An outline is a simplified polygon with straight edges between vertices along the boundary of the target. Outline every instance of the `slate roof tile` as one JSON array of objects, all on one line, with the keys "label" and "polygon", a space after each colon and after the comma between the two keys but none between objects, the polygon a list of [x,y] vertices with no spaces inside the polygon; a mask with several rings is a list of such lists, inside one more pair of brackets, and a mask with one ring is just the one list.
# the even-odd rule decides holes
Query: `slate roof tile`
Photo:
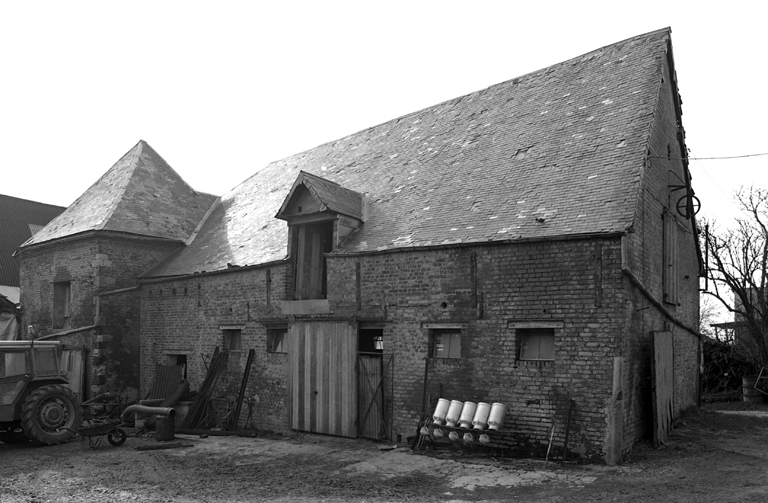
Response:
[{"label": "slate roof tile", "polygon": [[370,218],[335,251],[339,254],[448,243],[547,238],[568,235],[621,232],[630,227],[634,217],[646,142],[650,129],[670,34],[667,28],[619,42],[584,55],[453,100],[447,101],[322,145],[268,165],[225,196],[190,245],[146,275],[167,276],[225,269],[227,264],[252,265],[283,259],[287,250],[287,225],[274,216],[301,170],[368,196]]},{"label": "slate roof tile", "polygon": [[22,246],[29,246],[93,230],[108,230],[158,238],[183,241],[189,237],[215,200],[215,196],[194,191],[147,143],[141,140],[119,160],[94,184],[60,215]]},{"label": "slate roof tile", "polygon": [[13,286],[20,286],[19,271],[19,264],[13,256],[17,248],[31,237],[34,233],[39,231],[50,221],[65,210],[65,208],[4,195],[0,195],[0,285]]}]

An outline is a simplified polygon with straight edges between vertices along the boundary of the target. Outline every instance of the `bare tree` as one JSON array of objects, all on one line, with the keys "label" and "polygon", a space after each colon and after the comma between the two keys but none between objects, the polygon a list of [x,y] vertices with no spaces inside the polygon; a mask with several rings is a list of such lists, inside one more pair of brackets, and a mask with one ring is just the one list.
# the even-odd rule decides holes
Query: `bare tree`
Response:
[{"label": "bare tree", "polygon": [[719,312],[719,306],[714,298],[709,296],[702,296],[700,301],[699,318],[699,332],[702,334],[714,339],[718,339],[717,333],[712,326],[713,324],[718,322]]},{"label": "bare tree", "polygon": [[737,342],[756,365],[768,366],[768,305],[766,301],[766,288],[768,261],[768,190],[753,187],[739,191],[736,197],[742,214],[735,219],[735,226],[720,232],[713,226],[709,229],[707,246],[709,261],[707,274],[709,281],[709,289],[707,293],[715,298],[730,312],[734,314],[734,320],[739,323]]}]

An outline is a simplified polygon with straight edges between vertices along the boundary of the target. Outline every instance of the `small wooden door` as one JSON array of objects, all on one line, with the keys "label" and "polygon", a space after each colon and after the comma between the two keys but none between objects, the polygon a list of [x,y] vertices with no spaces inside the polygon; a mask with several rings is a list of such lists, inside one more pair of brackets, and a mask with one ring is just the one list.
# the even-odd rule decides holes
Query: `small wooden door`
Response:
[{"label": "small wooden door", "polygon": [[288,351],[291,401],[291,427],[296,430],[356,438],[357,434],[356,420],[357,416],[357,388],[356,384],[357,328],[346,321],[296,321],[288,331]]},{"label": "small wooden door", "polygon": [[672,428],[674,387],[674,344],[672,332],[653,332],[654,354],[652,361],[653,395],[653,403],[654,421],[653,438],[654,446],[657,447],[667,441],[667,437]]},{"label": "small wooden door", "polygon": [[386,393],[386,381],[391,382],[393,356],[374,355],[361,353],[358,357],[358,402],[359,406],[358,417],[358,436],[379,440],[387,438],[387,417],[384,397]]}]

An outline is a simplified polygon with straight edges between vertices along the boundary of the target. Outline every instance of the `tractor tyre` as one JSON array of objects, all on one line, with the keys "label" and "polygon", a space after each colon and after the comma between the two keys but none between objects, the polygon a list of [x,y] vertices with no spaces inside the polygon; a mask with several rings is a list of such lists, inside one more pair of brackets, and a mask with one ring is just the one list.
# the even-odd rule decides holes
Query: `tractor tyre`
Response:
[{"label": "tractor tyre", "polygon": [[56,445],[67,441],[74,437],[81,424],[82,416],[81,408],[77,396],[68,388],[62,385],[54,384],[39,388],[29,395],[22,406],[21,421],[24,432],[31,439],[43,445]]}]

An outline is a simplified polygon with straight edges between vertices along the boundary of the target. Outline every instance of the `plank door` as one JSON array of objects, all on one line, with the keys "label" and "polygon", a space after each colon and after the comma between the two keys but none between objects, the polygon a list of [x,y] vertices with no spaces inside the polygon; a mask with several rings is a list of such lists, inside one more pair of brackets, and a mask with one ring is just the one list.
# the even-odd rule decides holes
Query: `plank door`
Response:
[{"label": "plank door", "polygon": [[383,392],[383,380],[384,375],[382,355],[373,355],[359,354],[358,379],[359,401],[358,422],[359,426],[358,435],[364,437],[378,440],[384,438],[385,434]]},{"label": "plank door", "polygon": [[673,412],[674,380],[674,348],[672,332],[653,332],[654,354],[652,367],[653,391],[653,438],[654,446],[657,447],[667,441],[667,437],[672,428]]},{"label": "plank door", "polygon": [[288,334],[288,349],[291,401],[291,428],[297,430],[356,438],[357,434],[357,388],[356,384],[357,328],[346,321],[297,321],[290,328]]}]

